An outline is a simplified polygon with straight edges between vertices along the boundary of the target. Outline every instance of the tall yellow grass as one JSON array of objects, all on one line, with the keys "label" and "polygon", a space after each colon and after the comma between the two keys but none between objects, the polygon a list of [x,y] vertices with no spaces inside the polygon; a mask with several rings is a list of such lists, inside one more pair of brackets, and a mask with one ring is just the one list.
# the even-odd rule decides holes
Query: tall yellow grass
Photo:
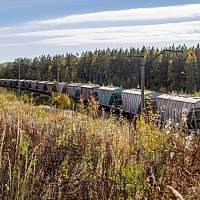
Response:
[{"label": "tall yellow grass", "polygon": [[174,190],[185,199],[198,199],[200,196],[200,149],[199,136],[187,136],[185,132],[169,128],[161,130],[153,123],[154,117],[148,122],[142,119],[137,125],[137,132],[132,128],[131,124],[122,117],[117,120],[113,117],[108,118],[100,117],[96,115],[98,104],[91,100],[89,107],[86,113],[63,110],[51,107],[43,106],[34,106],[31,104],[25,104],[17,98],[12,93],[0,93],[0,199],[65,199],[72,200],[79,199],[83,200],[90,199],[132,199],[136,200],[149,199],[175,199]]}]

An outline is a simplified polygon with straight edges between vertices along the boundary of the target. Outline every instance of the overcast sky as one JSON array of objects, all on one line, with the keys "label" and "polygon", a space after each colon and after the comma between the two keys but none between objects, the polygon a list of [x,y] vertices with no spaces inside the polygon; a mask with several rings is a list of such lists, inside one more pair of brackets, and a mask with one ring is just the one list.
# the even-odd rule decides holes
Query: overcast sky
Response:
[{"label": "overcast sky", "polygon": [[0,0],[0,62],[13,60],[17,57],[32,57],[44,54],[49,54],[53,55],[63,53],[71,52],[75,53],[87,50],[93,50],[97,48],[118,47],[128,47],[132,46],[139,47],[144,45],[149,46],[165,46],[183,44],[190,46],[195,45],[200,41],[200,1],[190,0],[164,0],[166,1],[156,0],[99,0],[27,0]]}]

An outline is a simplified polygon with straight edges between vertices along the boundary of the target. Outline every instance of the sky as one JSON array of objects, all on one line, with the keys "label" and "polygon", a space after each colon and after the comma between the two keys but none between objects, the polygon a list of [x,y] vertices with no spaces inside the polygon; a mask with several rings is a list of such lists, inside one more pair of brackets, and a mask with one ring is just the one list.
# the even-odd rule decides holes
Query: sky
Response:
[{"label": "sky", "polygon": [[107,48],[134,47],[151,46],[166,47],[171,45],[185,44],[189,46],[195,45],[200,42],[200,0],[122,0],[29,0],[0,0],[0,62],[12,61],[18,57],[33,57],[45,54],[56,55],[70,52],[75,53],[80,53],[83,51]]}]

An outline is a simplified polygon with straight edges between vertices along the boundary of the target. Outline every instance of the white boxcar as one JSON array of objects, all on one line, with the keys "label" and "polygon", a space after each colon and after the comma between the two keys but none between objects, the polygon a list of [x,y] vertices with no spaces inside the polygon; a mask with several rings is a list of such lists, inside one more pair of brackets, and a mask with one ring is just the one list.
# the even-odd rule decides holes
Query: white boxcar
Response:
[{"label": "white boxcar", "polygon": [[87,85],[82,85],[80,88],[80,96],[84,98],[84,99],[88,99],[92,96],[96,96],[97,89],[101,86],[93,84],[85,84]]},{"label": "white boxcar", "polygon": [[80,88],[82,84],[78,83],[70,83],[72,84],[67,84],[67,94],[71,97],[73,98],[81,96],[80,95]]},{"label": "white boxcar", "polygon": [[[194,114],[196,111],[196,109],[200,108],[200,98],[196,97],[185,97],[163,94],[159,96],[158,97],[158,111],[160,115],[161,119],[161,121],[169,121],[169,120],[173,123],[177,123],[181,121],[184,115],[186,118],[190,112]],[[194,115],[191,117],[197,118]]]},{"label": "white boxcar", "polygon": [[[141,98],[141,90],[137,89],[127,89],[122,91],[122,98],[123,110],[130,113],[138,114],[140,112]],[[145,91],[145,98],[150,97],[150,99],[156,99],[158,95],[158,93],[149,91]]]}]

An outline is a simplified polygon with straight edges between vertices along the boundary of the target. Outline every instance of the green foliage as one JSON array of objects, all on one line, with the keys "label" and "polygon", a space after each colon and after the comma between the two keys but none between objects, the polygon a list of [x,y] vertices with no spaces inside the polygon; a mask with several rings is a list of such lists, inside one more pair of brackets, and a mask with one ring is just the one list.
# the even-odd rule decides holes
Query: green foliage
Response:
[{"label": "green foliage", "polygon": [[22,101],[25,103],[27,103],[33,105],[33,103],[34,101],[32,96],[28,94],[24,93],[21,97]]},{"label": "green foliage", "polygon": [[21,147],[20,151],[21,155],[27,157],[29,154],[29,148],[31,144],[31,139],[27,136],[29,135],[23,134],[21,142]]},{"label": "green foliage", "polygon": [[53,105],[57,105],[59,108],[63,109],[67,109],[72,107],[72,103],[73,103],[71,98],[65,94],[63,94],[53,93],[52,96],[52,103]]},{"label": "green foliage", "polygon": [[[129,48],[131,49],[124,49],[115,49],[95,50],[94,52],[88,51],[75,55],[71,54],[52,56],[48,55],[34,58],[35,59],[23,58],[17,58],[14,62],[4,63],[0,69],[0,78],[18,78],[18,66],[21,65],[21,77],[24,79],[48,80],[55,81],[57,77],[57,72],[58,64],[60,67],[60,81],[73,82],[88,82],[97,83],[103,85],[110,85],[121,86],[125,88],[136,88],[140,83],[140,71],[139,62],[136,56],[140,53],[141,49]],[[171,47],[167,49],[180,50],[185,53],[176,55],[169,52],[167,52],[159,57],[152,63],[147,66],[146,71],[146,88],[152,90],[164,92],[169,91],[180,91],[192,93],[194,91],[200,90],[199,73],[200,75],[200,48],[198,44],[196,47],[189,48],[185,46]],[[147,48],[146,59],[149,60],[161,52],[161,49],[155,48]]]}]

